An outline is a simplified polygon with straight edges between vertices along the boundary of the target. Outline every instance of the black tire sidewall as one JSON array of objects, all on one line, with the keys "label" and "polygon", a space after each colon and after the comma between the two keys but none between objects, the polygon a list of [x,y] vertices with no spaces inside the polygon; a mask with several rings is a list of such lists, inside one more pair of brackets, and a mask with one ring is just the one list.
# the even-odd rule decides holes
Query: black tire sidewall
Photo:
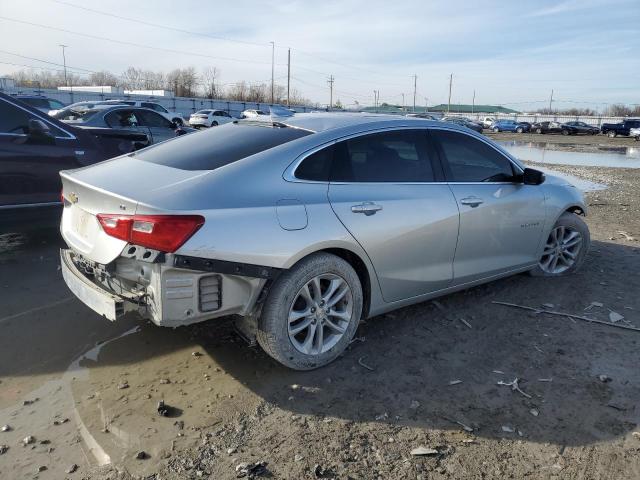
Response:
[{"label": "black tire sidewall", "polygon": [[[362,312],[363,298],[362,287],[356,271],[343,259],[334,255],[326,253],[317,253],[305,258],[281,275],[271,288],[263,307],[258,327],[258,342],[266,352],[276,360],[288,367],[297,370],[310,370],[321,367],[329,363],[339,356],[347,347],[358,327]],[[351,289],[354,313],[352,319],[344,335],[331,349],[319,355],[309,356],[300,352],[294,347],[289,338],[287,320],[290,307],[300,289],[312,278],[323,273],[331,273],[339,276],[345,280]]]}]

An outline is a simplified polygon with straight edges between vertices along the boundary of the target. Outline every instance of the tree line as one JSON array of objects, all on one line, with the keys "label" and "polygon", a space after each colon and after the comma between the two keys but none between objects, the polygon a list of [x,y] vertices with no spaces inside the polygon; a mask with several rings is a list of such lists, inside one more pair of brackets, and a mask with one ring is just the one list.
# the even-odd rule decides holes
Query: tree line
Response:
[{"label": "tree line", "polygon": [[[198,72],[195,67],[179,68],[168,72],[147,70],[129,67],[120,76],[108,71],[93,72],[87,76],[67,71],[67,82],[63,71],[49,71],[21,70],[9,75],[18,86],[32,88],[55,88],[66,85],[81,86],[107,86],[118,87],[128,90],[167,90],[180,97],[194,97],[263,103],[271,103],[271,82],[252,83],[244,81],[228,84],[221,83],[220,70],[216,67],[207,67]],[[312,101],[303,96],[296,88],[290,88],[290,103],[294,105],[313,105]],[[274,84],[274,103],[286,104],[287,96],[286,85]]]},{"label": "tree line", "polygon": [[617,117],[640,116],[640,105],[628,106],[621,104],[612,104],[603,109],[603,111],[597,111],[593,109],[587,108],[550,109],[546,108],[538,109],[536,113],[547,115],[581,116],[596,116],[603,115]]}]

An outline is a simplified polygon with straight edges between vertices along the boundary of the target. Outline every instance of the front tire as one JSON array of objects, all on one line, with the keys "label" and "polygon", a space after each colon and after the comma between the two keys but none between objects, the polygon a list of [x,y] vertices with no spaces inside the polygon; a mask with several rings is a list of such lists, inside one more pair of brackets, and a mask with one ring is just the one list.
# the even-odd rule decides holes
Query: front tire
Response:
[{"label": "front tire", "polygon": [[565,129],[564,129],[561,131],[562,135],[566,136],[570,135],[570,131]]},{"label": "front tire", "polygon": [[536,131],[537,134],[543,134],[543,132],[542,128],[537,128]]},{"label": "front tire", "polygon": [[518,127],[516,130],[517,133],[522,134],[524,131],[525,130],[521,127]]},{"label": "front tire", "polygon": [[495,127],[494,126],[493,131],[494,133],[498,133],[500,132],[499,128]]},{"label": "front tire", "polygon": [[218,126],[218,122],[217,121],[213,121],[211,124],[211,128],[212,127]]},{"label": "front tire", "polygon": [[614,131],[609,131],[607,134],[608,137],[611,138],[615,138],[617,135],[618,134]]},{"label": "front tire", "polygon": [[257,340],[266,353],[279,362],[293,370],[310,370],[324,366],[336,359],[346,348],[354,335],[361,317],[363,304],[363,293],[359,277],[351,265],[341,258],[327,253],[316,253],[300,261],[293,267],[278,278],[272,287],[264,304],[258,327]]},{"label": "front tire", "polygon": [[538,265],[529,272],[533,276],[545,276],[552,277],[568,275],[578,270],[584,261],[590,245],[590,233],[588,227],[581,217],[573,213],[565,212],[559,218],[551,231],[543,249]]}]

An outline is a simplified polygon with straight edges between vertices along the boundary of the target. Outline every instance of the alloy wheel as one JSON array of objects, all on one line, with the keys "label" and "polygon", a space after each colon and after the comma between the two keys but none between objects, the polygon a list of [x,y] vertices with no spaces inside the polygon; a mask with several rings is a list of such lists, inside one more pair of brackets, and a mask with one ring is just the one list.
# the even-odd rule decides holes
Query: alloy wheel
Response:
[{"label": "alloy wheel", "polygon": [[552,274],[559,274],[564,272],[571,268],[575,263],[582,247],[582,236],[580,232],[571,227],[562,225],[556,227],[552,230],[546,243],[539,263],[540,267],[545,273]]},{"label": "alloy wheel", "polygon": [[288,318],[288,332],[290,341],[296,350],[307,355],[319,355],[331,349],[344,335],[351,320],[353,312],[353,304],[351,288],[343,278],[334,274],[324,274],[313,277],[297,293],[290,308]]}]

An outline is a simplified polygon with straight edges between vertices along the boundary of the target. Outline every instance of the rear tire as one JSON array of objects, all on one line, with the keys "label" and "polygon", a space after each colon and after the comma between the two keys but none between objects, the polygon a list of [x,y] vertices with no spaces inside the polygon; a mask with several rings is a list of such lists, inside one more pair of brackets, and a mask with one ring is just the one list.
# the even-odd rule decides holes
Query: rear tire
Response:
[{"label": "rear tire", "polygon": [[[553,277],[569,275],[578,270],[584,261],[590,245],[590,233],[587,225],[581,217],[573,213],[565,212],[559,218],[551,231],[543,249],[541,257],[537,266],[529,272],[533,276],[540,276]],[[554,262],[555,257],[559,258]]]},{"label": "rear tire", "polygon": [[609,131],[607,134],[608,137],[611,138],[615,138],[617,135],[618,134],[614,131]]},{"label": "rear tire", "polygon": [[521,127],[518,127],[516,130],[517,133],[522,134],[524,131],[525,130]]},{"label": "rear tire", "polygon": [[495,127],[494,126],[493,131],[494,133],[498,133],[500,132],[499,128]]},{"label": "rear tire", "polygon": [[569,130],[564,129],[561,131],[562,135],[566,136],[570,135],[570,134]]},{"label": "rear tire", "polygon": [[[280,276],[271,288],[263,307],[258,327],[257,340],[266,353],[282,364],[294,370],[310,370],[324,366],[336,359],[348,346],[358,326],[362,314],[363,294],[359,277],[351,265],[341,258],[327,253],[315,253],[305,258]],[[330,305],[339,296],[337,303]]]},{"label": "rear tire", "polygon": [[537,128],[536,131],[537,134],[543,134],[543,130],[541,128]]},{"label": "rear tire", "polygon": [[212,127],[218,126],[218,122],[217,121],[213,121],[211,124],[211,128]]}]

